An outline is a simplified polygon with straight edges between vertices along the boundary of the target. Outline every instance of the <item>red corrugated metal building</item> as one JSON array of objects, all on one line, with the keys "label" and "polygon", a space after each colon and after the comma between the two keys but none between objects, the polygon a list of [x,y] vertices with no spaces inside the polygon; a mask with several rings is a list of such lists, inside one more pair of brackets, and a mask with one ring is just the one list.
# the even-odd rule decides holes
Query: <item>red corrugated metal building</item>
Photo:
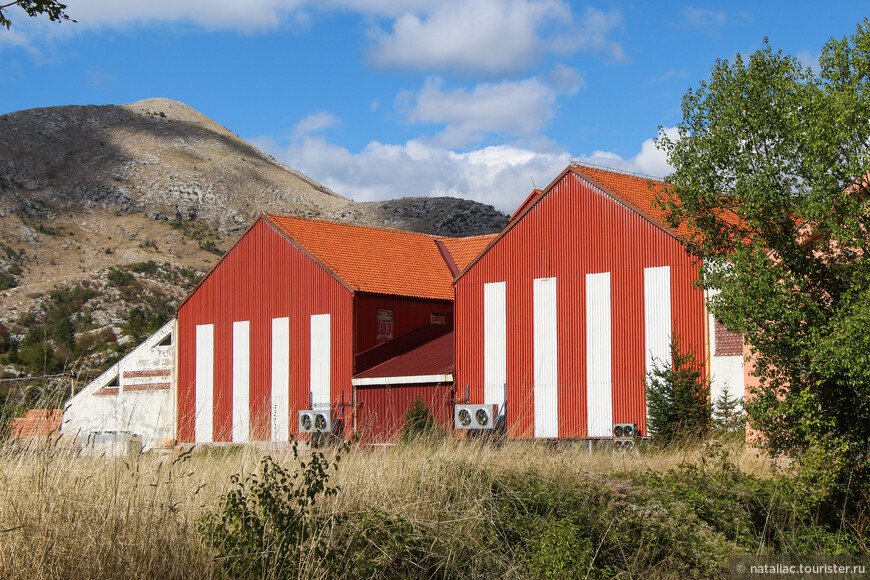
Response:
[{"label": "red corrugated metal building", "polygon": [[456,278],[455,376],[458,390],[469,389],[471,403],[505,404],[508,436],[547,438],[611,437],[613,423],[636,423],[646,436],[646,410],[643,378],[653,365],[670,362],[670,337],[678,335],[684,349],[693,352],[699,361],[706,360],[705,313],[702,291],[691,287],[699,271],[673,232],[661,222],[661,212],[651,205],[659,184],[644,178],[572,164],[542,192],[533,192],[506,228]]},{"label": "red corrugated metal building", "polygon": [[458,241],[409,232],[284,216],[261,216],[178,307],[177,437],[180,442],[286,441],[297,432],[297,410],[328,407],[350,427],[355,355],[432,322],[453,325],[453,272],[464,266],[493,236]]},{"label": "red corrugated metal building", "polygon": [[387,442],[395,440],[404,422],[405,413],[416,399],[421,397],[437,422],[446,429],[452,428],[452,405],[454,397],[453,378],[453,358],[454,341],[452,327],[439,323],[422,326],[408,333],[359,354],[355,363],[360,370],[354,375],[353,382],[358,410],[357,430],[364,442]]}]

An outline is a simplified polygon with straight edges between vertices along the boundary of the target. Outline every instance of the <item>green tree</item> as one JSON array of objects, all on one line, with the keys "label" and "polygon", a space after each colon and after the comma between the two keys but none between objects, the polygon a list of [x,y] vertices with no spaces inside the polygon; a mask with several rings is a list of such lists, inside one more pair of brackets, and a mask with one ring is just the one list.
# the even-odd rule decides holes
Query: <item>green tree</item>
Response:
[{"label": "green tree", "polygon": [[744,414],[742,405],[743,401],[742,398],[735,397],[731,397],[726,389],[723,389],[719,396],[713,400],[713,407],[712,414],[713,424],[718,432],[724,435],[737,435],[744,438],[745,424]]},{"label": "green tree", "polygon": [[865,20],[850,37],[829,40],[821,52],[819,73],[801,66],[797,59],[772,50],[767,42],[746,60],[740,54],[732,62],[716,61],[709,80],[683,96],[679,137],[671,139],[662,132],[659,141],[675,171],[666,179],[671,188],[658,199],[671,226],[685,226],[687,247],[702,260],[700,286],[720,291],[709,301],[714,314],[732,331],[742,332],[750,345],[761,386],[752,390],[744,404],[752,426],[763,433],[762,444],[775,454],[785,453],[806,460],[821,456],[827,463],[824,470],[839,482],[870,476],[870,334],[870,189],[870,20]]},{"label": "green tree", "polygon": [[40,15],[44,15],[48,17],[50,21],[55,21],[68,20],[73,22],[66,13],[67,5],[53,0],[16,0],[0,5],[0,26],[5,26],[8,31],[12,23],[4,11],[9,8],[16,6],[25,11],[31,18]]},{"label": "green tree", "polygon": [[710,382],[705,377],[703,364],[697,362],[691,352],[683,351],[677,338],[671,340],[671,361],[668,365],[658,361],[654,369],[647,375],[646,386],[648,417],[648,428],[654,441],[663,444],[701,439],[708,433],[711,425],[710,402]]}]

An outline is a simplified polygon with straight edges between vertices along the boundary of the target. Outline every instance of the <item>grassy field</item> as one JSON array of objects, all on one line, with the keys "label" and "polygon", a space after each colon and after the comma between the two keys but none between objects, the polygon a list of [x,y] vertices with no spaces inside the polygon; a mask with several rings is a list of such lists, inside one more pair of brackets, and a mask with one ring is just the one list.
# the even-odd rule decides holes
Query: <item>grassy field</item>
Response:
[{"label": "grassy field", "polygon": [[[801,553],[868,553],[862,530],[846,522],[833,526],[822,521],[802,483],[737,445],[712,444],[677,450],[619,453],[511,442],[498,446],[448,441],[388,448],[348,448],[336,467],[317,460],[334,460],[334,450],[322,455],[242,447],[226,447],[113,459],[85,457],[54,445],[25,451],[0,449],[0,578],[205,578],[273,576],[310,578],[361,577],[646,578],[726,578],[728,557],[734,554]],[[292,518],[296,536],[283,535],[273,519],[261,537],[245,536],[234,552],[217,532],[222,521],[238,534],[227,514],[227,494],[233,491],[257,513],[279,513],[300,497],[310,502]],[[257,503],[250,474],[271,485],[271,497]],[[323,466],[322,476],[279,481],[281,474],[304,473]],[[262,470],[268,452],[279,467],[271,481]],[[333,495],[319,493],[318,483],[341,489]],[[205,514],[214,514],[212,528],[200,524]]]}]

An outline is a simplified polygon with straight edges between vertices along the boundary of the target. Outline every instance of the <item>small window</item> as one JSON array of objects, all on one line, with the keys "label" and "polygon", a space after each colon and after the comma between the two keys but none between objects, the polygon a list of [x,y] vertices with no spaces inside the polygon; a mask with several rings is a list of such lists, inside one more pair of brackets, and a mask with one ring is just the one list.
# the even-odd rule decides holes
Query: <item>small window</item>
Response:
[{"label": "small window", "polygon": [[379,344],[387,341],[393,339],[394,321],[394,311],[391,309],[385,309],[377,309],[377,343]]},{"label": "small window", "polygon": [[442,325],[448,325],[448,314],[432,313],[430,315],[430,320],[431,324]]},{"label": "small window", "polygon": [[156,346],[162,347],[171,346],[172,342],[172,333],[169,333],[164,339],[159,342]]}]

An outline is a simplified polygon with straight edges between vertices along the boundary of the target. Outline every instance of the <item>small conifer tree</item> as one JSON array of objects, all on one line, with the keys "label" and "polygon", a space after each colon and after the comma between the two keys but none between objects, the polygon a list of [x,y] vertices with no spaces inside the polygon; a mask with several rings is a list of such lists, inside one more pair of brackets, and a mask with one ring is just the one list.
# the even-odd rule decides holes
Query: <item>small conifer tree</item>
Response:
[{"label": "small conifer tree", "polygon": [[726,388],[722,392],[713,403],[713,424],[716,430],[725,435],[742,434],[745,428],[745,421],[742,403],[742,398],[730,396]]},{"label": "small conifer tree", "polygon": [[704,375],[703,364],[696,361],[693,353],[682,350],[679,339],[675,337],[671,341],[671,363],[667,365],[658,360],[655,368],[646,376],[646,389],[648,416],[648,429],[654,441],[663,444],[667,444],[701,438],[707,435],[711,427],[710,392],[710,382]]}]

